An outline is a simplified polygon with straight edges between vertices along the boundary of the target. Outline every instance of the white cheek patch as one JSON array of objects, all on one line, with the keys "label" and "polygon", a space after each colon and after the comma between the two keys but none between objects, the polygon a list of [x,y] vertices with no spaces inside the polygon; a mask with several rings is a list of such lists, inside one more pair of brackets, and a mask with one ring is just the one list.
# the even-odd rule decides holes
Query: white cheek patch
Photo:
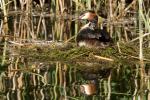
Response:
[{"label": "white cheek patch", "polygon": [[82,42],[79,42],[78,45],[81,46],[86,46],[86,44],[83,40]]},{"label": "white cheek patch", "polygon": [[81,19],[88,19],[90,15],[91,14],[87,13],[82,16],[81,15]]}]

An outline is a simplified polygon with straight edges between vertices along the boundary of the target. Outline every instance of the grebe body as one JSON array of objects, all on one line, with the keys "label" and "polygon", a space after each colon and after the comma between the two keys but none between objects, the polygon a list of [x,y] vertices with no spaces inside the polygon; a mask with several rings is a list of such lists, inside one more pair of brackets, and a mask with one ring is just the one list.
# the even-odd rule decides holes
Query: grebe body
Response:
[{"label": "grebe body", "polygon": [[89,22],[80,29],[76,38],[76,41],[78,46],[93,47],[103,48],[109,46],[111,39],[110,35],[109,34],[105,28],[103,29],[98,29],[98,16],[94,13],[96,12],[90,11],[89,11],[85,13],[78,18],[83,19],[89,20],[87,21]]}]

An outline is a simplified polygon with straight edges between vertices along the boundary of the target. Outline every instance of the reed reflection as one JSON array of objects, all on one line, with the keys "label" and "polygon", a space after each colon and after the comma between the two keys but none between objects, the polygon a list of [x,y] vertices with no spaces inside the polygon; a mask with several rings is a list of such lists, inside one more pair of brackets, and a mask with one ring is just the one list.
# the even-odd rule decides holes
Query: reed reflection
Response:
[{"label": "reed reflection", "polygon": [[[78,99],[85,98],[110,99],[114,99],[124,97],[136,99],[137,97],[144,98],[144,97],[149,98],[149,71],[147,65],[149,64],[143,65],[147,66],[143,69],[139,65],[129,66],[122,66],[122,64],[116,66],[118,70],[117,71],[111,68],[103,68],[105,67],[95,70],[92,69],[93,63],[91,66],[79,66],[79,64],[75,65],[76,64],[57,62],[46,63],[38,62],[31,62],[26,58],[24,58],[20,56],[11,56],[10,59],[10,63],[7,70],[5,72],[1,73],[0,88],[1,93],[3,93],[7,95],[7,99],[9,99],[13,98],[18,100],[27,99],[40,99],[44,100],[63,99],[67,99],[71,98]],[[146,70],[144,69],[148,70],[142,73],[141,74],[141,70]],[[91,68],[91,69],[85,70],[84,67],[87,68]],[[146,96],[142,97],[144,93]],[[98,66],[101,67],[103,66]]]}]

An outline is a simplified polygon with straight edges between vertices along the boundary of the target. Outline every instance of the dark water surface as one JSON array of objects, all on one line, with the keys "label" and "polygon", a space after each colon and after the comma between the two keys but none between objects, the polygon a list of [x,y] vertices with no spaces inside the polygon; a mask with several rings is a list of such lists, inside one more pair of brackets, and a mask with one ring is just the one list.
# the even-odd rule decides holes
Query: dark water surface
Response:
[{"label": "dark water surface", "polygon": [[[30,99],[39,100],[75,100],[103,100],[107,99],[114,100],[118,100],[125,99],[130,100],[142,98],[142,100],[148,100],[149,96],[149,86],[149,76],[148,78],[149,72],[149,68],[145,66],[145,68],[146,72],[145,73],[139,65],[137,65],[139,64],[130,66],[126,65],[118,64],[116,68],[103,68],[95,71],[94,72],[92,68],[92,64],[89,66],[81,66],[86,69],[83,70],[78,68],[79,66],[69,63],[69,64],[61,62],[58,61],[49,63],[35,62],[28,62],[28,60],[21,57],[10,57],[9,60],[10,64],[6,65],[5,64],[5,69],[1,71],[0,78],[0,86],[1,99],[3,100],[7,99],[8,100],[32,100]],[[101,67],[103,66],[99,66],[97,67]]]}]

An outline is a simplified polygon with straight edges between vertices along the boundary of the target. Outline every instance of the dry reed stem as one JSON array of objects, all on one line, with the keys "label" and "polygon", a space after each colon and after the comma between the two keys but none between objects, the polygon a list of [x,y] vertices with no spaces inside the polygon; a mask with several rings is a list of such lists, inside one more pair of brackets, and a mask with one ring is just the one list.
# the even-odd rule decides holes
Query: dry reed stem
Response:
[{"label": "dry reed stem", "polygon": [[[136,37],[138,38],[135,38],[128,42],[129,43],[133,42],[140,39],[140,37]],[[150,35],[150,33],[146,33],[142,35],[142,39],[143,38],[147,36]]]},{"label": "dry reed stem", "polygon": [[119,42],[117,42],[117,45],[119,53],[123,53],[121,51]]},{"label": "dry reed stem", "polygon": [[142,26],[143,28],[142,23],[143,19],[142,21],[142,16],[141,16],[143,13],[142,0],[138,0],[139,2],[139,16],[138,14],[139,18],[139,57],[140,61],[143,61],[143,44],[142,46],[143,42],[143,36],[142,38],[143,34]]},{"label": "dry reed stem", "polygon": [[115,59],[104,57],[97,55],[89,54],[92,56],[98,59],[108,61],[113,62],[114,60]]},{"label": "dry reed stem", "polygon": [[40,1],[40,5],[42,9],[44,6],[45,0],[38,0]]},{"label": "dry reed stem", "polygon": [[24,44],[13,41],[9,41],[9,43],[19,46],[24,46]]},{"label": "dry reed stem", "polygon": [[132,3],[129,4],[126,8],[122,9],[122,13],[119,14],[116,18],[117,19],[118,19],[123,16],[121,15],[123,14],[124,17],[129,9],[130,8],[137,2],[137,0],[133,0]]},{"label": "dry reed stem", "polygon": [[112,94],[111,87],[111,76],[112,76],[110,71],[110,74],[108,78],[108,84],[107,82],[108,91],[107,100],[110,100],[111,98],[111,92]]},{"label": "dry reed stem", "polygon": [[[140,60],[140,58],[135,56],[124,53],[121,53],[121,54],[129,57],[132,58],[139,60]],[[150,59],[143,58],[143,61],[147,61],[150,62]]]},{"label": "dry reed stem", "polygon": [[60,10],[61,14],[63,14],[63,12],[65,8],[64,9],[64,4],[63,0],[59,0]]},{"label": "dry reed stem", "polygon": [[73,39],[75,39],[76,35],[73,36],[65,41],[65,43],[67,43]]}]

